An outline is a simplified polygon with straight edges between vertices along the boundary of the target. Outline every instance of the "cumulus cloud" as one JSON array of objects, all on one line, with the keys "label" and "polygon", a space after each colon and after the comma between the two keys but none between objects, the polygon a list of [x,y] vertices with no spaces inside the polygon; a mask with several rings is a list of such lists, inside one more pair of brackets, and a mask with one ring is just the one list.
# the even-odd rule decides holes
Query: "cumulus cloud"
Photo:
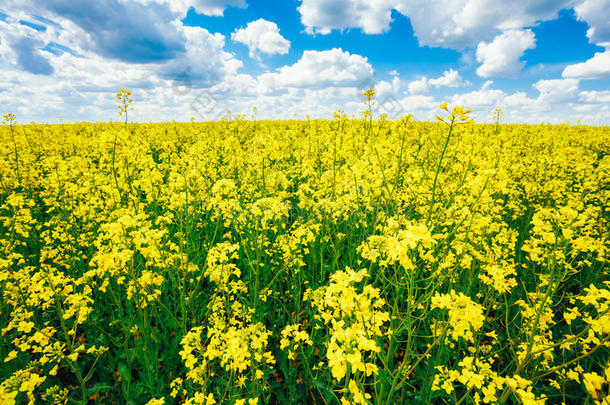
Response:
[{"label": "cumulus cloud", "polygon": [[[230,110],[234,113],[245,113],[257,105],[260,118],[292,118],[295,112],[300,119],[306,116],[329,118],[337,108],[360,117],[362,86],[376,88],[380,114],[398,106],[401,114],[412,113],[419,119],[433,119],[441,101],[433,90],[440,88],[468,86],[456,70],[449,70],[437,77],[426,76],[409,83],[402,82],[395,70],[385,80],[375,81],[373,67],[366,57],[336,48],[323,51],[305,51],[297,62],[258,75],[241,72],[242,62],[226,49],[226,37],[199,27],[185,27],[180,20],[192,5],[200,14],[219,15],[229,6],[245,7],[242,0],[104,0],[67,9],[75,1],[53,0],[38,3],[33,0],[6,0],[11,15],[0,14],[0,96],[3,109],[16,113],[20,121],[56,121],[60,114],[67,121],[85,120],[92,121],[116,118],[116,100],[113,95],[119,87],[133,90],[136,110],[130,117],[140,121],[159,121],[215,118],[205,113]],[[309,32],[320,34],[336,29],[359,28],[368,33],[381,32],[390,28],[392,8],[409,16],[421,44],[454,48],[475,47],[482,40],[489,48],[503,33],[517,31],[551,17],[561,2],[540,1],[523,3],[523,10],[506,2],[500,14],[496,0],[485,0],[485,8],[470,0],[463,4],[450,0],[442,4],[413,1],[420,8],[400,0],[359,1],[353,0],[303,0],[300,10],[311,17],[305,25]],[[490,80],[477,90],[446,97],[449,102],[471,106],[478,121],[486,121],[495,107],[504,107],[506,121],[560,121],[581,119],[588,123],[610,123],[607,91],[579,91],[579,77],[567,77],[563,80],[535,83],[536,97],[521,91],[510,93],[494,88]],[[245,34],[253,54],[280,53],[287,48],[273,34],[268,41]],[[590,34],[591,41],[602,41],[600,28]],[[505,65],[517,64],[522,53],[516,52]],[[307,5],[326,12],[317,16],[306,10]],[[121,41],[132,41],[132,55]],[[485,55],[481,68],[495,60]],[[582,10],[578,18],[594,18]],[[29,27],[19,24],[20,19],[32,23]],[[263,32],[279,33],[276,26]],[[463,18],[454,24],[453,16]],[[36,17],[40,11],[46,18]],[[90,24],[88,18],[98,19]]]},{"label": "cumulus cloud", "polygon": [[391,119],[395,119],[402,115],[406,114],[404,106],[403,107],[397,99],[402,96],[401,91],[401,81],[398,76],[394,76],[391,81],[382,80],[374,84],[374,88],[376,92],[376,98],[377,102],[375,106],[375,109],[378,114],[386,114]]},{"label": "cumulus cloud", "polygon": [[408,89],[411,94],[419,94],[426,93],[429,89],[429,85],[428,80],[425,76],[420,79],[415,80],[409,83],[408,85]]},{"label": "cumulus cloud", "polygon": [[390,82],[388,82],[383,80],[377,83],[375,86],[376,93],[380,98],[386,95],[399,92],[401,88],[401,82],[400,77],[394,76]]},{"label": "cumulus cloud", "polygon": [[352,28],[361,28],[365,33],[376,34],[389,30],[392,19],[390,11],[395,10],[408,17],[414,30],[415,35],[422,46],[442,47],[461,50],[475,45],[482,40],[487,41],[506,30],[515,30],[534,25],[538,22],[555,18],[559,10],[570,7],[573,0],[525,0],[517,2],[508,2],[501,0],[469,0],[465,1],[453,0],[431,2],[427,0],[379,0],[375,1],[357,0],[303,0],[299,10],[302,22],[308,33],[329,34],[333,29],[341,30]]},{"label": "cumulus cloud", "polygon": [[225,38],[221,33],[210,34],[205,28],[184,26],[182,31],[186,39],[185,46],[185,53],[178,57],[160,66],[160,73],[165,78],[180,82],[180,86],[207,87],[217,83],[227,76],[235,75],[243,63],[224,50]]},{"label": "cumulus cloud", "polygon": [[442,86],[455,88],[470,85],[470,82],[462,79],[458,71],[450,69],[443,73],[440,77],[434,78],[428,78],[425,76],[409,83],[408,87],[410,94],[420,94],[425,93],[432,87],[442,87]]},{"label": "cumulus cloud", "polygon": [[48,75],[53,73],[53,69],[45,53],[40,49],[45,46],[45,42],[40,38],[39,31],[27,25],[18,24],[16,20],[7,18],[7,22],[0,20],[0,58],[8,62],[16,65],[25,71],[30,73]]},{"label": "cumulus cloud", "polygon": [[487,113],[488,109],[495,108],[503,104],[503,102],[507,96],[504,91],[497,89],[480,89],[468,93],[452,95],[449,99],[451,105],[464,105],[474,110],[480,117],[482,112]]},{"label": "cumulus cloud", "polygon": [[392,1],[388,0],[368,1],[370,0],[303,0],[301,5],[298,9],[301,15],[301,21],[306,28],[306,32],[313,34],[317,33],[324,34],[328,34],[334,29],[344,30],[352,27],[361,29],[368,34],[378,34],[388,30],[391,19],[391,13]]},{"label": "cumulus cloud", "polygon": [[[0,57],[9,67],[18,67],[25,72],[48,74],[58,70],[57,64],[65,65],[65,60],[74,59],[73,65],[82,64],[76,59],[81,58],[98,61],[108,59],[124,64],[124,69],[141,72],[132,65],[148,65],[144,77],[151,78],[157,77],[174,82],[178,80],[184,85],[197,88],[215,85],[226,76],[233,75],[244,65],[230,53],[225,51],[225,37],[218,33],[212,34],[203,28],[183,26],[176,13],[170,12],[166,5],[155,3],[146,5],[136,2],[124,2],[117,0],[104,0],[92,3],[80,2],[69,8],[67,0],[52,0],[44,3],[50,18],[40,18],[31,12],[32,5],[23,1],[21,9],[16,8],[13,16],[7,16],[6,21],[0,21],[3,26],[0,32]],[[24,19],[36,20],[44,29],[36,30],[17,23]],[[60,74],[56,78],[73,82],[70,78]],[[69,58],[58,58],[67,53]]]},{"label": "cumulus cloud", "polygon": [[53,68],[47,59],[40,50],[43,45],[42,41],[32,38],[23,37],[19,38],[12,44],[17,54],[17,62],[24,70],[31,73],[48,75],[53,73]]},{"label": "cumulus cloud", "polygon": [[610,19],[608,15],[610,8],[610,0],[583,0],[573,8],[578,19],[585,22],[589,25],[587,32],[587,36],[591,42],[610,49]]},{"label": "cumulus cloud", "polygon": [[[170,5],[171,3],[178,4],[182,3],[181,10],[188,10],[188,8],[192,6],[198,12],[210,16],[223,16],[226,7],[246,8],[246,4],[245,0],[173,0],[169,0]],[[186,11],[184,11],[185,15]]]},{"label": "cumulus cloud", "polygon": [[562,77],[567,78],[590,79],[597,79],[610,77],[610,20],[607,13],[610,9],[610,0],[583,0],[574,7],[575,14],[579,20],[586,22],[589,26],[586,34],[590,42],[606,48],[604,52],[598,52],[590,59],[584,62],[567,66],[562,73]]},{"label": "cumulus cloud", "polygon": [[231,39],[236,42],[240,42],[248,47],[250,56],[255,57],[258,51],[269,55],[276,54],[284,54],[288,53],[290,46],[290,42],[282,36],[276,23],[262,19],[248,23],[246,27],[238,29],[231,35]]},{"label": "cumulus cloud", "polygon": [[610,90],[604,90],[602,91],[582,91],[579,95],[579,99],[584,102],[591,103],[603,103],[610,104]]},{"label": "cumulus cloud", "polygon": [[425,95],[408,95],[399,99],[400,104],[405,108],[405,114],[410,113],[420,119],[432,119],[437,112],[440,103],[433,96]]},{"label": "cumulus cloud", "polygon": [[579,88],[579,80],[575,79],[553,79],[551,80],[540,80],[532,85],[532,86],[540,92],[539,101],[545,103],[553,103],[562,102],[573,99]]},{"label": "cumulus cloud", "polygon": [[246,4],[245,0],[134,0],[142,4],[151,4],[155,3],[160,4],[164,4],[170,7],[172,11],[179,13],[182,17],[186,15],[188,11],[191,7],[198,13],[210,16],[223,16],[225,8],[230,7],[245,8]]},{"label": "cumulus cloud", "polygon": [[508,93],[503,90],[490,88],[492,84],[489,80],[480,89],[471,92],[453,95],[448,98],[450,105],[464,105],[473,109],[473,116],[477,122],[489,122],[492,118],[494,109],[499,107],[504,110],[505,122],[524,122],[537,123],[541,122],[560,123],[568,121],[574,122],[579,121],[596,125],[610,123],[610,109],[607,104],[610,99],[610,91],[579,91],[579,81],[575,79],[553,79],[551,80],[540,80],[531,86],[539,93],[536,97],[530,97],[523,91]]},{"label": "cumulus cloud", "polygon": [[590,59],[584,62],[570,65],[565,68],[562,73],[562,77],[567,78],[590,79],[597,79],[610,77],[610,50],[606,50],[603,52],[598,52]]},{"label": "cumulus cloud", "polygon": [[526,30],[508,30],[497,36],[489,43],[483,41],[478,44],[476,54],[477,61],[482,63],[476,70],[477,74],[482,77],[509,76],[516,76],[520,71],[524,63],[519,60],[527,49],[533,49],[536,43],[534,33],[528,29]]},{"label": "cumulus cloud", "polygon": [[13,9],[24,11],[34,15],[43,12],[62,26],[72,25],[79,30],[73,37],[81,48],[94,52],[103,56],[129,62],[150,63],[172,59],[184,51],[184,39],[180,31],[181,24],[177,21],[178,15],[170,10],[167,4],[151,3],[145,5],[135,1],[126,2],[118,0],[98,0],[94,2],[62,0],[50,0],[42,2],[35,2],[31,0],[19,1],[10,0],[14,5]]},{"label": "cumulus cloud", "polygon": [[335,48],[330,50],[320,51],[309,50],[304,52],[301,58],[295,64],[282,67],[276,72],[263,74],[259,80],[268,88],[287,87],[306,88],[322,88],[332,86],[340,87],[355,86],[365,81],[373,75],[374,71],[367,58],[356,54],[352,54],[339,48]]},{"label": "cumulus cloud", "polygon": [[453,0],[442,2],[399,0],[397,10],[410,18],[415,33],[421,45],[436,46],[461,50],[467,47],[476,45],[480,40],[489,40],[499,33],[509,30],[516,30],[533,25],[537,22],[555,18],[559,10],[567,7],[571,4],[571,0],[525,0],[517,2],[508,2],[501,0],[471,0],[463,1]]},{"label": "cumulus cloud", "polygon": [[[150,119],[169,120],[182,117],[183,111],[204,88],[209,88],[236,74],[243,64],[225,49],[225,37],[220,33],[213,34],[202,28],[183,26],[178,19],[169,21],[170,27],[163,32],[176,30],[175,39],[180,41],[173,54],[161,58],[143,59],[139,57],[119,58],[119,54],[108,55],[103,46],[95,41],[79,24],[62,15],[50,14],[48,18],[41,19],[30,13],[25,2],[23,10],[14,10],[0,21],[0,69],[4,83],[1,106],[26,120],[55,120],[59,115],[69,120],[106,120],[115,115],[116,107],[113,95],[121,86],[132,90],[139,107],[131,117],[135,119]],[[22,19],[39,23],[47,29],[36,30],[18,23]],[[153,31],[142,31],[145,41],[149,33]],[[138,30],[134,28],[131,34],[125,35],[137,35]],[[134,52],[140,52],[136,44]]]}]

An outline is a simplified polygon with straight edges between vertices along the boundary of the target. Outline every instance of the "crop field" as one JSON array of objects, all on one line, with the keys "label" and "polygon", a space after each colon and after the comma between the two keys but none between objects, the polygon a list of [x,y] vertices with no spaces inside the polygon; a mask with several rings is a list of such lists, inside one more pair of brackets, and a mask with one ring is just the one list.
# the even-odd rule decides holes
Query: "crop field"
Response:
[{"label": "crop field", "polygon": [[264,121],[244,118],[203,123],[143,123],[21,124],[8,114],[0,130],[0,404],[150,404],[606,404],[610,403],[610,282],[608,263],[610,240],[610,128],[605,126],[503,124],[499,110],[493,124],[472,123],[467,109],[442,105],[436,122],[418,122],[408,116],[393,121],[372,116],[370,108],[358,119],[339,111],[329,120]]}]

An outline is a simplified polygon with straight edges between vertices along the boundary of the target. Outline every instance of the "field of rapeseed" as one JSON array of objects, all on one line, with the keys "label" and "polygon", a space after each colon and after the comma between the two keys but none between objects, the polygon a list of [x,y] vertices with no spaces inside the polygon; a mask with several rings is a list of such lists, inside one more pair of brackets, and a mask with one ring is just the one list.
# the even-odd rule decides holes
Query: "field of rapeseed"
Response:
[{"label": "field of rapeseed", "polygon": [[610,172],[610,128],[573,125],[518,125],[469,123],[469,110],[442,107],[439,122],[373,119],[370,109],[358,120],[338,111],[332,120],[280,121],[232,120],[209,123],[20,125],[8,114],[0,133],[0,403],[153,404],[369,404],[610,403],[610,279],[608,275]]}]

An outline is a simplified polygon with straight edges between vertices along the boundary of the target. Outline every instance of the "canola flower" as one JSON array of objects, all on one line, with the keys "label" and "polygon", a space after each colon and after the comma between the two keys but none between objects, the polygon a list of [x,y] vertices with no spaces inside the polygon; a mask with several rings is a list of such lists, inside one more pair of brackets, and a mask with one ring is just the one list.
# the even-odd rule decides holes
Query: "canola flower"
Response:
[{"label": "canola flower", "polygon": [[437,122],[418,122],[407,116],[395,121],[374,117],[375,91],[365,91],[362,119],[337,111],[332,120],[284,121],[249,120],[244,116],[213,123],[126,124],[133,102],[130,92],[123,90],[117,96],[126,123],[85,123],[70,125],[21,125],[13,114],[4,115],[0,135],[0,404],[69,403],[217,404],[310,403],[368,404],[411,403],[493,404],[608,403],[610,399],[610,280],[608,276],[610,171],[608,127],[502,124],[502,111],[494,111],[492,124],[473,124],[468,108],[443,103]]},{"label": "canola flower", "polygon": [[123,88],[121,88],[119,92],[115,96],[120,104],[118,105],[119,115],[121,116],[125,113],[125,126],[127,125],[128,115],[128,111],[133,111],[134,109],[133,107],[129,107],[133,104],[133,99],[131,98],[132,94],[131,92]]}]

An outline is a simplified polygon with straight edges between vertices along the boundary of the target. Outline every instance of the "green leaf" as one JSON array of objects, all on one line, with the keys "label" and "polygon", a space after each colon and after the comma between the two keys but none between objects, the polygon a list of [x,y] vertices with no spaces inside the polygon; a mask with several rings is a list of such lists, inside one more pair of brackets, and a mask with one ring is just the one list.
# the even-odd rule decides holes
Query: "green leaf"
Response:
[{"label": "green leaf", "polygon": [[131,372],[128,368],[124,363],[119,363],[118,366],[118,370],[119,374],[124,381],[129,382],[131,381]]},{"label": "green leaf", "polygon": [[88,397],[97,393],[100,393],[104,391],[109,391],[113,389],[113,387],[112,387],[107,384],[101,382],[97,382],[92,386],[87,389],[87,395]]}]

